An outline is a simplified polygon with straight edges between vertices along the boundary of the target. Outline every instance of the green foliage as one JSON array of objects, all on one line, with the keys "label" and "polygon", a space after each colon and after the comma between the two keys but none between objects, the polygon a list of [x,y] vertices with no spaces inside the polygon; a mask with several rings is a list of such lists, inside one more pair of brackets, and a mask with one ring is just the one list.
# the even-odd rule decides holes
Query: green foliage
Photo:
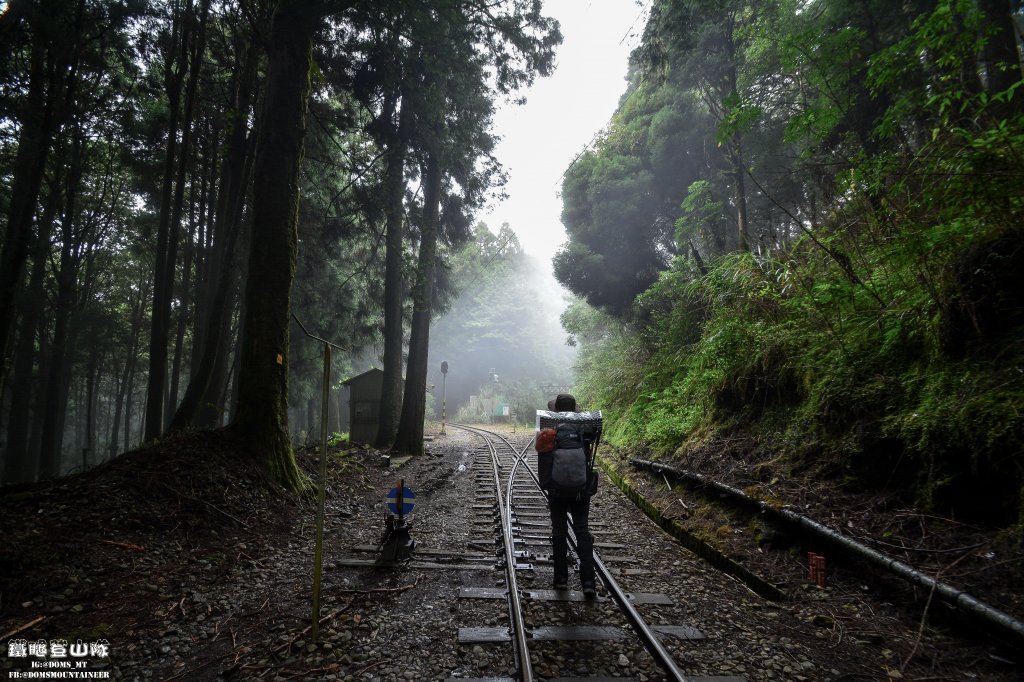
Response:
[{"label": "green foliage", "polygon": [[[737,132],[756,163],[777,164],[772,170],[751,163],[749,175],[786,215],[782,221],[752,198],[752,230],[761,230],[763,246],[753,255],[707,250],[726,221],[732,195],[720,175],[706,174],[689,182],[674,217],[679,252],[702,250],[714,257],[679,256],[632,302],[629,325],[576,308],[562,320],[581,347],[578,384],[581,397],[607,413],[610,439],[620,444],[648,446],[658,456],[680,456],[735,434],[802,467],[813,461],[859,485],[894,488],[936,510],[1013,521],[1020,514],[1024,442],[1024,317],[1018,302],[1024,284],[1021,225],[1024,221],[1024,117],[1017,96],[1020,82],[993,91],[977,77],[979,57],[993,34],[991,21],[974,3],[954,0],[915,14],[881,3],[864,3],[871,17],[858,16],[840,3],[780,3],[771,11],[734,15],[743,27],[739,52],[717,54],[738,67],[738,91],[724,93],[716,140],[724,144]],[[694,8],[683,2],[670,8],[661,3],[646,34],[648,75],[679,86],[687,81],[676,71],[699,68],[687,77],[707,79],[715,67],[693,65],[694,37],[679,34]],[[802,185],[783,172],[793,160],[806,171]],[[765,242],[766,220],[790,236]],[[595,205],[569,198],[566,211],[582,212]],[[646,124],[666,126],[673,116],[661,111]],[[768,26],[779,34],[775,47],[764,43]]]},{"label": "green foliage", "polygon": [[714,188],[711,182],[707,180],[698,180],[691,184],[687,191],[686,197],[681,204],[682,214],[675,222],[676,231],[675,236],[677,244],[682,252],[684,247],[695,235],[699,237],[706,243],[714,239],[714,234],[720,230],[721,217],[725,209],[725,202],[714,197]]},{"label": "green foliage", "polygon": [[689,184],[700,177],[700,158],[686,151],[700,144],[710,122],[692,93],[683,93],[672,87],[642,83],[632,88],[605,134],[597,143],[595,149],[581,156],[566,173],[563,185],[563,219],[570,241],[554,256],[555,277],[573,292],[586,298],[591,304],[624,319],[628,318],[632,299],[657,279],[677,250],[673,226],[675,214]]}]

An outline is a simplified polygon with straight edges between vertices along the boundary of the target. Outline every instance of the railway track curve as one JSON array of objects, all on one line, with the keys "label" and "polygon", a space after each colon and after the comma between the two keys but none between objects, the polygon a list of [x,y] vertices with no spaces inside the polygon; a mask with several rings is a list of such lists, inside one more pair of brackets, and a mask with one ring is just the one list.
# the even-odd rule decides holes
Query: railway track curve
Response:
[{"label": "railway track curve", "polygon": [[[505,576],[504,591],[466,587],[459,591],[462,598],[505,598],[510,619],[507,627],[468,627],[459,629],[459,641],[463,644],[510,642],[515,660],[515,679],[527,682],[537,679],[530,653],[531,645],[542,641],[595,642],[633,638],[664,674],[666,681],[745,682],[746,677],[731,675],[685,676],[661,640],[667,638],[684,640],[703,639],[701,631],[689,625],[663,625],[654,628],[637,609],[644,604],[671,604],[673,599],[663,594],[625,592],[595,548],[595,569],[605,591],[599,602],[614,603],[619,621],[625,621],[627,628],[602,613],[595,622],[579,625],[546,624],[535,615],[532,627],[526,624],[524,602],[535,600],[557,603],[586,603],[581,591],[521,590],[517,576],[520,571],[546,574],[550,559],[544,549],[550,548],[550,523],[546,521],[546,498],[538,483],[536,455],[532,450],[533,439],[518,448],[502,435],[477,427],[459,424],[451,425],[481,437],[483,445],[477,452],[477,462],[484,468],[490,463],[490,472],[477,475],[476,509],[494,516],[495,545],[500,545]],[[570,524],[569,543],[574,560],[578,563],[576,537]],[[622,547],[616,543],[606,543],[608,547]],[[493,490],[493,501],[485,501]]]},{"label": "railway track curve", "polygon": [[[658,665],[613,596],[604,575],[599,575],[597,600],[585,601],[575,571],[570,574],[570,592],[553,591],[549,510],[535,482],[536,456],[530,444],[533,432],[511,434],[497,426],[471,427],[433,436],[423,457],[377,461],[369,450],[362,494],[329,508],[325,590],[329,605],[350,605],[336,628],[326,626],[326,636],[344,672],[333,679],[355,682],[405,682],[409,680],[633,680],[651,682],[678,678]],[[791,598],[779,602],[763,596],[683,546],[644,514],[620,489],[604,478],[591,504],[590,527],[599,561],[671,657],[683,680],[819,682],[894,679],[889,673],[905,670],[904,679],[970,679],[962,676],[934,677],[951,660],[957,669],[982,671],[972,679],[1017,680],[1015,664],[996,658],[1000,651],[930,630],[923,642],[919,624],[863,588],[851,590],[805,584]],[[384,494],[398,478],[417,493],[411,522],[416,548],[410,560],[391,567],[381,565],[379,547]],[[518,610],[521,627],[511,624]]]}]

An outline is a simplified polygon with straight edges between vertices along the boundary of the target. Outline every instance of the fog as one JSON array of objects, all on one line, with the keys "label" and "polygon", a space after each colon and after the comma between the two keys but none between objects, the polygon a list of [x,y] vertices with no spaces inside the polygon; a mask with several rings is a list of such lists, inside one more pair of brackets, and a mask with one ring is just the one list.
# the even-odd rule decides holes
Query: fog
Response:
[{"label": "fog", "polygon": [[[440,417],[442,390],[447,396],[447,417],[472,418],[467,412],[471,396],[484,396],[499,404],[509,405],[520,419],[531,420],[534,409],[543,408],[551,396],[541,391],[541,385],[571,385],[576,349],[565,344],[567,336],[558,319],[569,301],[567,291],[554,279],[549,259],[541,259],[521,253],[504,256],[500,263],[481,274],[467,276],[459,285],[462,291],[447,313],[434,321],[431,329],[428,383],[435,385],[432,401],[436,416]],[[449,369],[445,383],[440,368],[442,361],[447,361]]]}]

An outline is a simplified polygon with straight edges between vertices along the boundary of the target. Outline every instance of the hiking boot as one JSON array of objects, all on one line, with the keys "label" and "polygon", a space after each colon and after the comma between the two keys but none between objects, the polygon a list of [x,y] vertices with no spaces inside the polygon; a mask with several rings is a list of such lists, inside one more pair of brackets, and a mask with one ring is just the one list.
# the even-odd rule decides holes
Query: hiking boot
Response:
[{"label": "hiking boot", "polygon": [[597,594],[596,588],[594,582],[587,582],[582,584],[582,590],[583,594],[586,599],[592,599],[596,598]]}]

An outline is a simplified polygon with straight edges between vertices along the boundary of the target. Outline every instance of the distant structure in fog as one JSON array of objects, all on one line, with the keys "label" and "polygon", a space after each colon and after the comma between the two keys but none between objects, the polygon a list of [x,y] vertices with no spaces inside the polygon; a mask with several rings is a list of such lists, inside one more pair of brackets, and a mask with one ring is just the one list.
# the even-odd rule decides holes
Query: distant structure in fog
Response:
[{"label": "distant structure in fog", "polygon": [[545,396],[553,396],[564,393],[573,393],[573,386],[566,384],[541,384],[540,389]]},{"label": "distant structure in fog", "polygon": [[349,413],[350,417],[349,432],[350,442],[368,444],[373,442],[377,433],[379,421],[379,404],[382,396],[383,378],[383,371],[378,368],[373,368],[365,372],[349,379],[341,384],[350,388]]}]

